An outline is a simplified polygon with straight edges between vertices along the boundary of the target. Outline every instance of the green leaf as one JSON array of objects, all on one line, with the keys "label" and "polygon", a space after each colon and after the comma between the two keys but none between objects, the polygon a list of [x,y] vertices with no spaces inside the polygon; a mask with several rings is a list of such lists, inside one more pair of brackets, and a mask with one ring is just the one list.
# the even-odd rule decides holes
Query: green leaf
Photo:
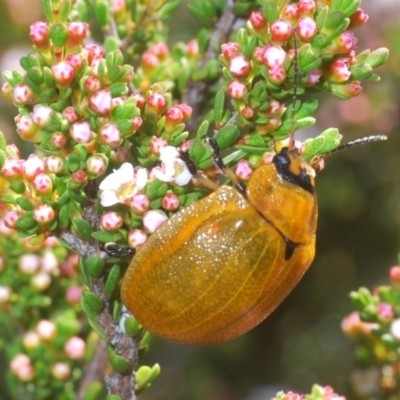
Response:
[{"label": "green leaf", "polygon": [[95,293],[88,291],[83,291],[83,296],[87,305],[96,313],[100,313],[103,309],[104,308],[104,304],[100,297],[95,294]]},{"label": "green leaf", "polygon": [[60,228],[62,229],[66,229],[69,225],[70,221],[67,203],[60,208],[59,214]]},{"label": "green leaf", "polygon": [[110,233],[106,231],[97,231],[92,233],[91,237],[99,242],[104,243],[114,242],[113,241],[114,237],[113,234]]},{"label": "green leaf", "polygon": [[266,17],[268,22],[271,23],[278,19],[279,19],[279,8],[277,4],[272,2],[267,2],[263,7],[263,13]]},{"label": "green leaf", "polygon": [[125,330],[128,335],[132,337],[136,336],[140,331],[142,328],[142,327],[138,321],[133,317],[127,317],[125,320]]},{"label": "green leaf", "polygon": [[114,349],[109,345],[107,347],[109,358],[110,363],[115,372],[117,372],[121,374],[124,374],[128,369],[129,368],[129,364],[127,360],[123,357],[115,353]]},{"label": "green leaf", "polygon": [[219,130],[215,136],[215,139],[221,151],[222,150],[226,149],[229,147],[234,144],[239,137],[240,136],[240,132],[237,126],[233,125],[226,125],[220,130]]},{"label": "green leaf", "polygon": [[220,89],[217,93],[215,97],[214,106],[214,119],[215,123],[219,124],[221,123],[224,110],[225,98],[224,90]]},{"label": "green leaf", "polygon": [[92,283],[86,267],[84,258],[81,256],[79,256],[78,264],[80,273],[83,281],[86,286],[91,287]]},{"label": "green leaf", "polygon": [[105,283],[105,292],[108,297],[110,297],[118,286],[121,276],[121,267],[117,264],[111,268],[111,269],[107,277],[107,279]]},{"label": "green leaf", "polygon": [[72,221],[76,228],[79,233],[80,237],[86,240],[88,240],[92,238],[93,229],[89,223],[85,220],[81,218],[74,218]]},{"label": "green leaf", "polygon": [[98,257],[94,256],[90,256],[84,260],[85,267],[90,277],[94,279],[97,279],[103,276],[104,268],[105,264],[104,260]]},{"label": "green leaf", "polygon": [[33,211],[35,208],[34,204],[28,199],[24,197],[18,197],[16,201],[17,203],[23,210],[28,211]]}]

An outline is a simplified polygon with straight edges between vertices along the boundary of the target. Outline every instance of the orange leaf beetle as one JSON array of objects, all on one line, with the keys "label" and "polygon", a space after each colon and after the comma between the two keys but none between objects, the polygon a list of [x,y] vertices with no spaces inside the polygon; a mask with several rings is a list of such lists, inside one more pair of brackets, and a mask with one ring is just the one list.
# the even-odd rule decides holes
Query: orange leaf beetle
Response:
[{"label": "orange leaf beetle", "polygon": [[122,282],[121,293],[122,301],[144,328],[156,335],[178,343],[203,345],[223,342],[243,334],[258,324],[272,312],[295,286],[309,266],[314,258],[317,217],[317,202],[314,189],[314,170],[300,158],[296,150],[285,149],[275,155],[272,163],[258,167],[250,178],[243,194],[236,188],[225,185],[220,186],[216,191],[179,211],[152,234],[133,258]]},{"label": "orange leaf beetle", "polygon": [[[253,173],[245,188],[223,185],[210,194],[179,211],[156,230],[134,256],[123,278],[121,289],[122,301],[144,328],[157,336],[183,344],[207,345],[227,341],[245,333],[265,319],[283,300],[295,286],[313,261],[315,250],[315,237],[317,221],[317,201],[314,188],[315,170],[303,160],[296,150],[284,148],[273,157],[272,163],[259,166]],[[372,136],[340,146],[332,152],[357,144],[386,139],[382,136]],[[225,168],[220,160],[219,167]]]}]

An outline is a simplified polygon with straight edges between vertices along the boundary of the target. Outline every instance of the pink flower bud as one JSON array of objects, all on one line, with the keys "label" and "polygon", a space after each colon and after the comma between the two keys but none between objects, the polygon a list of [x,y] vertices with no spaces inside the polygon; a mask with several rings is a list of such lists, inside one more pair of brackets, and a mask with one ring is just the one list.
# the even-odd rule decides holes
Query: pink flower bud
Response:
[{"label": "pink flower bud", "polygon": [[10,210],[12,211],[8,211],[3,214],[3,221],[6,227],[10,228],[11,229],[15,229],[17,221],[21,215],[19,211],[15,210]]},{"label": "pink flower bud", "polygon": [[154,92],[148,97],[147,104],[148,108],[158,114],[162,112],[166,106],[167,104],[164,94],[160,92]]},{"label": "pink flower bud", "polygon": [[78,143],[89,143],[92,137],[91,127],[88,121],[77,121],[71,126],[70,131],[71,138],[77,142]]},{"label": "pink flower bud", "polygon": [[137,107],[141,109],[145,106],[146,102],[144,97],[140,94],[133,94],[133,95],[129,97],[136,99],[136,103]]},{"label": "pink flower bud", "polygon": [[19,258],[18,262],[18,266],[21,272],[22,272],[28,275],[32,275],[39,269],[40,265],[40,257],[34,254],[24,254]]},{"label": "pink flower bud", "polygon": [[28,331],[30,332],[26,332],[23,337],[23,343],[24,347],[28,350],[32,350],[36,348],[40,343],[40,339],[37,333],[33,331]]},{"label": "pink flower bud", "polygon": [[73,109],[75,108],[71,106],[66,108],[62,111],[62,115],[64,119],[65,119],[71,124],[77,121],[79,117],[79,115],[75,109]]},{"label": "pink flower bud", "polygon": [[91,109],[99,115],[104,116],[109,115],[111,110],[112,102],[112,96],[110,91],[106,89],[97,92],[92,95],[89,99],[89,105]]},{"label": "pink flower bud", "polygon": [[265,31],[265,30],[267,26],[267,21],[265,17],[261,11],[253,11],[250,15],[249,20],[251,24],[255,31],[260,33]]},{"label": "pink flower bud", "polygon": [[53,133],[50,139],[50,143],[56,148],[62,148],[66,145],[67,141],[67,137],[61,132],[57,132]]},{"label": "pink flower bud", "polygon": [[141,126],[143,121],[141,120],[143,119],[138,116],[137,116],[132,119],[132,127],[134,131],[138,130]]},{"label": "pink flower bud", "polygon": [[111,159],[114,163],[121,164],[128,162],[131,160],[131,153],[128,148],[123,147],[119,147],[114,151],[111,152]]},{"label": "pink flower bud", "polygon": [[40,193],[41,194],[46,194],[52,191],[53,187],[53,185],[52,181],[50,177],[44,173],[39,173],[41,174],[36,175],[34,179],[33,180],[33,185],[36,191]]},{"label": "pink flower bud", "polygon": [[100,130],[99,135],[101,142],[113,148],[114,148],[120,145],[122,140],[120,131],[119,131],[117,123],[113,122],[109,122],[101,127]]},{"label": "pink flower bud", "polygon": [[7,99],[12,101],[13,89],[12,85],[9,82],[5,82],[2,86],[2,93],[3,97]]},{"label": "pink flower bud", "polygon": [[361,83],[360,81],[350,81],[352,82],[340,83],[332,83],[330,86],[331,91],[337,95],[343,98],[348,99],[352,97],[355,97],[362,92],[362,88]]},{"label": "pink flower bud", "polygon": [[182,103],[184,104],[180,104],[176,105],[181,111],[183,115],[184,119],[184,121],[189,120],[192,114],[192,107],[189,106],[189,105]]},{"label": "pink flower bud", "polygon": [[43,139],[43,135],[41,131],[37,125],[33,121],[30,115],[25,115],[23,116],[19,114],[15,119],[17,129],[17,133],[21,136],[20,137],[28,141],[34,142],[38,142]]},{"label": "pink flower bud", "polygon": [[84,48],[87,52],[88,56],[88,64],[90,65],[95,57],[100,57],[100,58],[104,56],[105,52],[104,48],[98,45],[94,44],[86,44]]},{"label": "pink flower bud", "polygon": [[100,79],[100,78],[95,75],[94,75],[87,77],[87,78],[84,84],[84,89],[89,92],[92,93],[99,91],[102,87],[102,83]]},{"label": "pink flower bud", "polygon": [[132,210],[136,213],[141,214],[145,212],[149,209],[150,203],[150,201],[147,195],[143,194],[136,194],[131,198],[130,202],[130,206]]},{"label": "pink flower bud", "polygon": [[390,304],[388,303],[382,302],[378,304],[377,309],[377,316],[379,321],[384,323],[386,322],[390,322],[395,316],[395,311],[394,307]]},{"label": "pink flower bud", "polygon": [[149,51],[145,51],[142,56],[140,65],[145,72],[153,70],[159,66],[160,62],[159,58],[155,55],[153,54]]},{"label": "pink flower bud", "polygon": [[254,116],[255,113],[253,108],[246,106],[241,111],[241,115],[245,118],[249,120],[251,120]]},{"label": "pink flower bud", "polygon": [[109,211],[102,215],[100,219],[100,224],[103,228],[104,229],[110,231],[115,230],[121,228],[123,224],[123,220],[120,214],[117,213],[112,211]]},{"label": "pink flower bud", "polygon": [[273,22],[270,27],[271,37],[271,42],[274,44],[283,44],[291,37],[292,33],[292,25],[287,21],[283,19],[280,19]]},{"label": "pink flower bud", "polygon": [[168,219],[167,215],[163,212],[159,210],[150,210],[145,213],[143,217],[143,226],[145,231],[149,233],[152,233]]},{"label": "pink flower bud", "polygon": [[150,47],[149,50],[152,53],[162,60],[166,58],[169,53],[169,49],[167,45],[161,42],[158,42]]},{"label": "pink flower bud", "polygon": [[286,58],[286,52],[279,46],[266,46],[264,50],[264,54],[263,59],[266,66],[270,68],[274,66],[278,65],[282,66]]},{"label": "pink flower bud", "polygon": [[64,160],[62,157],[56,156],[49,156],[44,159],[45,167],[46,171],[50,172],[51,173],[58,173],[62,171],[63,169],[64,164]]},{"label": "pink flower bud", "polygon": [[64,380],[68,379],[71,373],[71,368],[68,363],[60,362],[56,362],[50,366],[50,369],[51,373],[55,379],[60,380]]},{"label": "pink flower bud", "polygon": [[74,182],[79,183],[83,183],[87,181],[88,177],[87,173],[85,170],[79,169],[71,174],[71,177]]},{"label": "pink flower bud", "polygon": [[247,160],[240,160],[234,168],[233,171],[238,178],[240,180],[244,180],[248,179],[251,175],[253,171],[252,167],[251,166]]},{"label": "pink flower bud", "polygon": [[146,242],[146,241],[148,237],[146,233],[141,230],[137,229],[134,229],[129,232],[128,238],[128,242],[130,246],[131,247],[137,249]]},{"label": "pink flower bud", "polygon": [[299,16],[299,12],[297,4],[289,4],[285,6],[282,12],[282,16],[292,22],[297,21],[297,20]]},{"label": "pink flower bud", "polygon": [[42,128],[46,127],[46,126],[50,120],[53,113],[53,111],[50,107],[42,105],[43,104],[36,104],[33,108],[32,119],[33,123]]},{"label": "pink flower bud", "polygon": [[239,50],[239,46],[238,43],[234,42],[230,42],[222,44],[221,49],[223,55],[229,60],[233,57],[238,54]]},{"label": "pink flower bud", "polygon": [[262,156],[262,163],[265,164],[271,164],[274,156],[275,156],[276,153],[274,152],[265,152]]},{"label": "pink flower bud", "polygon": [[23,161],[15,158],[13,157],[7,157],[2,167],[1,171],[3,176],[7,178],[19,178],[22,176],[23,168]]},{"label": "pink flower bud", "polygon": [[10,157],[14,157],[15,158],[20,159],[21,155],[20,151],[17,146],[13,143],[6,146],[6,152]]},{"label": "pink flower bud", "polygon": [[44,204],[42,204],[37,207],[33,212],[33,217],[38,223],[43,224],[47,224],[53,221],[55,217],[55,213],[53,209],[53,208],[48,205]]},{"label": "pink flower bud", "polygon": [[36,290],[40,292],[44,291],[49,288],[49,287],[51,283],[51,279],[50,275],[44,272],[40,272],[32,276],[31,280],[31,284]]},{"label": "pink flower bud", "polygon": [[47,23],[43,22],[39,21],[41,22],[36,22],[30,26],[30,33],[29,35],[31,40],[34,45],[40,49],[46,49],[48,48],[50,43],[49,40],[49,27]]},{"label": "pink flower bud", "polygon": [[306,83],[304,84],[307,86],[312,86],[319,82],[319,80],[322,75],[322,71],[318,69],[314,70],[313,70],[308,73],[307,78],[308,78]]},{"label": "pink flower bud", "polygon": [[36,332],[39,336],[40,339],[45,342],[48,342],[54,339],[57,333],[55,324],[51,321],[42,319],[37,323],[36,328]]},{"label": "pink flower bud", "polygon": [[363,10],[360,8],[358,8],[352,16],[351,14],[349,29],[353,29],[360,26],[364,24],[368,21],[369,17],[367,13],[366,15]]},{"label": "pink flower bud", "polygon": [[400,288],[400,266],[393,266],[392,268],[391,266],[389,273],[389,277],[393,286],[396,288]]},{"label": "pink flower bud", "polygon": [[52,66],[52,68],[53,76],[55,81],[60,87],[65,88],[69,86],[73,80],[74,78],[74,70],[72,66],[67,62],[66,61],[62,61]]},{"label": "pink flower bud", "polygon": [[39,174],[44,172],[44,162],[40,159],[34,154],[30,154],[28,158],[28,159],[23,162],[23,173],[26,179],[28,180],[32,180]]},{"label": "pink flower bud", "polygon": [[85,343],[80,337],[74,336],[67,341],[64,346],[64,351],[68,358],[75,360],[82,358],[84,356],[86,349],[86,345]]},{"label": "pink flower bud", "polygon": [[302,16],[299,20],[297,25],[296,28],[296,32],[300,40],[306,42],[310,41],[316,34],[318,30],[315,20],[311,18],[306,16]]},{"label": "pink flower bud", "polygon": [[161,204],[164,209],[168,211],[172,211],[177,209],[179,207],[180,203],[179,197],[174,193],[169,193],[165,195],[162,200],[162,204]]},{"label": "pink flower bud", "polygon": [[300,0],[298,4],[298,6],[299,14],[303,16],[312,16],[315,14],[316,10],[316,4],[314,0]]},{"label": "pink flower bud", "polygon": [[[53,252],[49,250],[47,250],[43,256],[41,260],[41,270],[44,272],[51,274],[58,272],[58,268],[59,264],[57,259]],[[45,244],[48,245],[48,243]]]},{"label": "pink flower bud", "polygon": [[0,285],[0,305],[3,304],[7,303],[10,299],[12,294],[11,288],[7,286],[4,286]]},{"label": "pink flower bud", "polygon": [[198,56],[199,52],[199,49],[197,40],[191,40],[191,41],[187,43],[187,49],[186,47],[187,55],[190,58]]},{"label": "pink flower bud", "polygon": [[228,93],[233,99],[237,100],[241,100],[248,91],[246,86],[244,83],[237,81],[234,80],[229,83],[228,88]]},{"label": "pink flower bud", "polygon": [[164,147],[168,146],[168,141],[163,138],[159,137],[153,137],[149,145],[149,147],[150,151],[154,154],[160,154],[160,149]]},{"label": "pink flower bud", "polygon": [[233,76],[238,77],[246,77],[250,71],[250,61],[245,57],[241,54],[237,54],[231,58],[229,66],[229,71]]},{"label": "pink flower bud", "polygon": [[122,97],[117,97],[112,99],[112,108],[114,111],[114,108],[120,105],[124,105],[125,101],[126,101],[126,97],[124,96],[120,96]]},{"label": "pink flower bud", "polygon": [[355,37],[354,36],[354,32],[352,31],[347,31],[349,30],[342,32],[338,37],[334,39],[333,47],[329,50],[334,54],[339,54],[348,53],[354,49],[357,42],[357,38]]},{"label": "pink flower bud", "polygon": [[285,81],[286,77],[286,72],[283,66],[281,65],[277,65],[273,66],[268,69],[269,75],[269,81],[277,85],[281,84]]},{"label": "pink flower bud", "polygon": [[263,47],[256,47],[253,52],[252,59],[254,62],[259,63],[259,64],[264,63],[264,56],[265,48]]},{"label": "pink flower bud", "polygon": [[107,167],[107,162],[105,158],[99,155],[94,155],[92,156],[91,156],[87,159],[86,164],[87,171],[89,174],[97,176],[102,174],[106,171]]},{"label": "pink flower bud", "polygon": [[347,61],[343,59],[336,59],[331,62],[329,66],[326,74],[328,79],[329,80],[333,82],[340,83],[347,81],[350,77],[351,76],[351,72],[349,71]]},{"label": "pink flower bud", "polygon": [[111,4],[112,10],[112,12],[115,14],[113,15],[118,15],[122,13],[126,10],[126,4],[125,0],[112,0]]},{"label": "pink flower bud", "polygon": [[71,286],[67,288],[66,293],[66,301],[70,304],[77,304],[79,303],[82,296],[82,288],[78,286]]},{"label": "pink flower bud", "polygon": [[74,72],[75,73],[79,72],[79,71],[83,65],[83,62],[81,58],[78,54],[75,53],[68,55],[65,59],[65,61],[73,68]]},{"label": "pink flower bud", "polygon": [[166,117],[166,126],[170,128],[174,128],[179,124],[183,122],[184,117],[183,113],[180,108],[181,107],[176,106],[172,106],[171,108],[167,110],[165,115]]},{"label": "pink flower bud", "polygon": [[27,382],[33,379],[35,375],[35,371],[28,356],[24,354],[18,354],[10,361],[10,370],[22,381]]},{"label": "pink flower bud", "polygon": [[88,32],[88,24],[80,21],[75,21],[68,24],[67,33],[68,31],[68,44],[69,46],[78,44],[83,41],[86,37]]},{"label": "pink flower bud", "polygon": [[12,96],[12,100],[16,103],[24,105],[32,104],[36,102],[36,99],[32,91],[27,84],[23,83],[18,83],[20,84],[15,85],[13,89]]}]

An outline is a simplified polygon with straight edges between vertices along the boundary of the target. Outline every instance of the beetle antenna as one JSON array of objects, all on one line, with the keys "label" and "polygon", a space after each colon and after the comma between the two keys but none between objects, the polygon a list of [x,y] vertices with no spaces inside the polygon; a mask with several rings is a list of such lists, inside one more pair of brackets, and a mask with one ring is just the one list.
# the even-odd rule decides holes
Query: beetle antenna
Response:
[{"label": "beetle antenna", "polygon": [[343,144],[332,150],[322,155],[323,159],[324,158],[333,154],[337,152],[356,145],[360,145],[372,142],[380,141],[384,141],[387,140],[387,136],[381,135],[376,135],[374,136],[370,136],[354,140],[347,143]]},{"label": "beetle antenna", "polygon": [[294,77],[293,94],[292,98],[291,121],[291,132],[289,138],[289,149],[292,149],[294,144],[294,134],[295,126],[294,128],[295,122],[294,124],[295,118],[295,109],[297,94],[297,87],[299,71],[298,62],[298,53],[297,40],[296,35],[294,30],[293,29],[292,35],[293,39],[294,53],[293,63],[294,67]]}]

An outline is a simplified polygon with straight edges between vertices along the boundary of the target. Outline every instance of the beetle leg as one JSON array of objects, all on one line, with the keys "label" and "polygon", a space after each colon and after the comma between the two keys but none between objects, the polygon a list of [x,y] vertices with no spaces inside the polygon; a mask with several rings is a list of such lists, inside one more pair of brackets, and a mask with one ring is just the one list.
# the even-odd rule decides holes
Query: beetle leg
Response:
[{"label": "beetle leg", "polygon": [[180,154],[180,158],[184,161],[189,170],[189,171],[198,182],[203,186],[212,190],[212,191],[216,191],[219,187],[219,185],[215,183],[206,177],[202,175],[199,174],[197,169],[193,161],[187,152],[181,152]]},{"label": "beetle leg", "polygon": [[214,162],[224,175],[230,179],[231,181],[235,183],[236,187],[241,193],[245,193],[245,188],[244,184],[240,182],[232,170],[225,165],[222,158],[220,154],[220,149],[215,139],[209,136],[204,136],[205,139],[211,148],[214,154],[213,159]]},{"label": "beetle leg", "polygon": [[127,247],[111,242],[107,243],[100,243],[100,249],[108,254],[109,256],[114,257],[121,257],[130,255],[134,255],[135,251],[135,250],[129,247]]}]

